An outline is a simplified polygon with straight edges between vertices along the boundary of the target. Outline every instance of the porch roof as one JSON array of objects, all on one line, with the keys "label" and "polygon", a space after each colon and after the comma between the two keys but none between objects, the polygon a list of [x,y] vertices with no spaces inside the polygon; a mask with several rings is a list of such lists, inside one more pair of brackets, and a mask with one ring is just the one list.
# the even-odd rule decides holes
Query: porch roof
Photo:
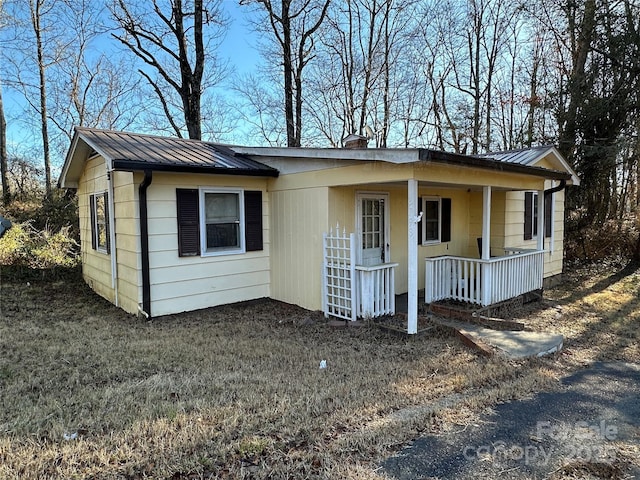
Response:
[{"label": "porch roof", "polygon": [[[565,161],[556,163],[562,170],[550,169],[516,161],[511,157],[497,154],[479,155],[466,155],[421,148],[363,148],[357,149],[327,148],[253,147],[231,146],[234,151],[271,165],[276,168],[283,174],[334,168],[357,164],[363,162],[382,162],[394,164],[435,163],[479,168],[496,171],[516,173],[554,180],[566,180],[570,185],[579,183],[578,178]],[[536,161],[541,160],[540,151],[536,153]]]}]

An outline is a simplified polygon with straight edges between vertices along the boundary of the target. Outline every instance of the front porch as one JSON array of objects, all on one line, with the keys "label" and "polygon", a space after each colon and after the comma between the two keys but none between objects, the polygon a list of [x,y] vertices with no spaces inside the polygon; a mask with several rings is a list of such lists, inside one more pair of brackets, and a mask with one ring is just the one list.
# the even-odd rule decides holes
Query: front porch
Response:
[{"label": "front porch", "polygon": [[399,263],[385,263],[373,266],[357,265],[356,235],[337,228],[324,236],[323,308],[325,315],[351,320],[362,318],[374,318],[399,312],[406,313],[409,327],[413,310],[417,320],[420,298],[427,305],[440,301],[454,300],[483,308],[501,303],[542,289],[544,272],[544,251],[521,249],[506,249],[507,255],[485,259],[451,256],[428,257],[424,259],[425,264],[424,293],[418,289],[399,295],[395,295],[395,270]]},{"label": "front porch", "polygon": [[[396,314],[396,294],[406,292],[407,334],[417,333],[419,301],[427,305],[438,301],[455,300],[483,308],[542,289],[546,261],[544,235],[539,235],[528,241],[522,241],[523,217],[518,213],[512,215],[509,209],[521,207],[511,192],[534,190],[537,194],[535,211],[544,212],[544,183],[517,188],[470,185],[463,187],[447,184],[437,184],[410,179],[405,182],[333,188],[329,196],[337,207],[329,216],[346,224],[325,234],[323,260],[323,309],[325,315],[351,320]],[[536,231],[545,232],[544,215],[536,215]],[[418,294],[424,287],[424,296]]]}]

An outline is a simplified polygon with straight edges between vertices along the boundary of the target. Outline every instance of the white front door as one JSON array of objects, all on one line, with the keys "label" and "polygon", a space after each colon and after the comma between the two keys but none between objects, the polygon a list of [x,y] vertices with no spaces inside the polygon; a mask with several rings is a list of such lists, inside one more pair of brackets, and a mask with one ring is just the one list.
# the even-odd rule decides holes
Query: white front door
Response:
[{"label": "white front door", "polygon": [[389,207],[388,194],[380,194],[358,193],[356,197],[357,206],[356,210],[357,214],[356,223],[358,227],[359,245],[359,253],[358,264],[366,266],[378,265],[390,262],[389,253]]}]

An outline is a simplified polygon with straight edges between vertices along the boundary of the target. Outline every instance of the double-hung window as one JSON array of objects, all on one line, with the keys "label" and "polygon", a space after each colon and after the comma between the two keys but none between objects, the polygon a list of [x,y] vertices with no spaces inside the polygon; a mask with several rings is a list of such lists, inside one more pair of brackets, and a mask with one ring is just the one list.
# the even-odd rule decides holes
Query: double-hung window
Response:
[{"label": "double-hung window", "polygon": [[423,214],[422,224],[423,234],[423,239],[424,243],[433,243],[440,242],[441,235],[441,203],[439,198],[435,197],[423,197],[423,204],[422,208]]},{"label": "double-hung window", "polygon": [[434,196],[418,197],[418,213],[422,212],[422,216],[418,226],[418,245],[430,245],[447,242],[451,242],[451,222],[452,202],[451,198],[445,198]]},{"label": "double-hung window", "polygon": [[244,248],[244,237],[243,200],[241,191],[221,190],[206,190],[201,190],[201,201],[203,225],[202,237],[201,241],[203,254],[212,253],[223,253],[242,252]]},{"label": "double-hung window", "polygon": [[205,187],[198,189],[176,189],[176,206],[178,229],[178,252],[180,257],[195,256],[209,256],[242,253],[263,250],[262,192],[238,189]]},{"label": "double-hung window", "polygon": [[[537,237],[538,233],[538,219],[539,215],[538,200],[538,192],[525,192],[525,198],[524,239],[529,240]],[[544,215],[545,237],[551,237],[553,217],[552,213],[553,205],[553,195],[545,196],[544,203]]]},{"label": "double-hung window", "polygon": [[110,249],[109,236],[109,223],[108,196],[107,192],[96,194],[89,195],[89,202],[91,222],[91,228],[92,248],[103,253],[109,253]]}]

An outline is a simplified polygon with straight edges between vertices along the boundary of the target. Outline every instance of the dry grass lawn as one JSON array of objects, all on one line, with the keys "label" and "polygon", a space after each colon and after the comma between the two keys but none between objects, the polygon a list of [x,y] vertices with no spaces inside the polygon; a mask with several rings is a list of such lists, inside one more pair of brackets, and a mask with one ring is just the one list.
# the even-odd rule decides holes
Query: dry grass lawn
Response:
[{"label": "dry grass lawn", "polygon": [[[58,282],[1,280],[0,357],[0,479],[59,478],[186,479],[205,478],[383,478],[375,463],[420,433],[439,431],[468,422],[499,401],[521,398],[555,386],[562,375],[593,360],[613,359],[640,362],[640,271],[629,269],[622,271],[584,271],[546,293],[547,300],[527,311],[525,321],[535,329],[551,329],[566,335],[566,351],[551,358],[516,362],[479,356],[448,334],[436,330],[411,338],[372,327],[333,329],[327,326],[321,314],[267,300],[194,312],[146,321],[136,320],[95,295],[79,279]],[[318,369],[322,359],[326,360],[328,369]]]}]

